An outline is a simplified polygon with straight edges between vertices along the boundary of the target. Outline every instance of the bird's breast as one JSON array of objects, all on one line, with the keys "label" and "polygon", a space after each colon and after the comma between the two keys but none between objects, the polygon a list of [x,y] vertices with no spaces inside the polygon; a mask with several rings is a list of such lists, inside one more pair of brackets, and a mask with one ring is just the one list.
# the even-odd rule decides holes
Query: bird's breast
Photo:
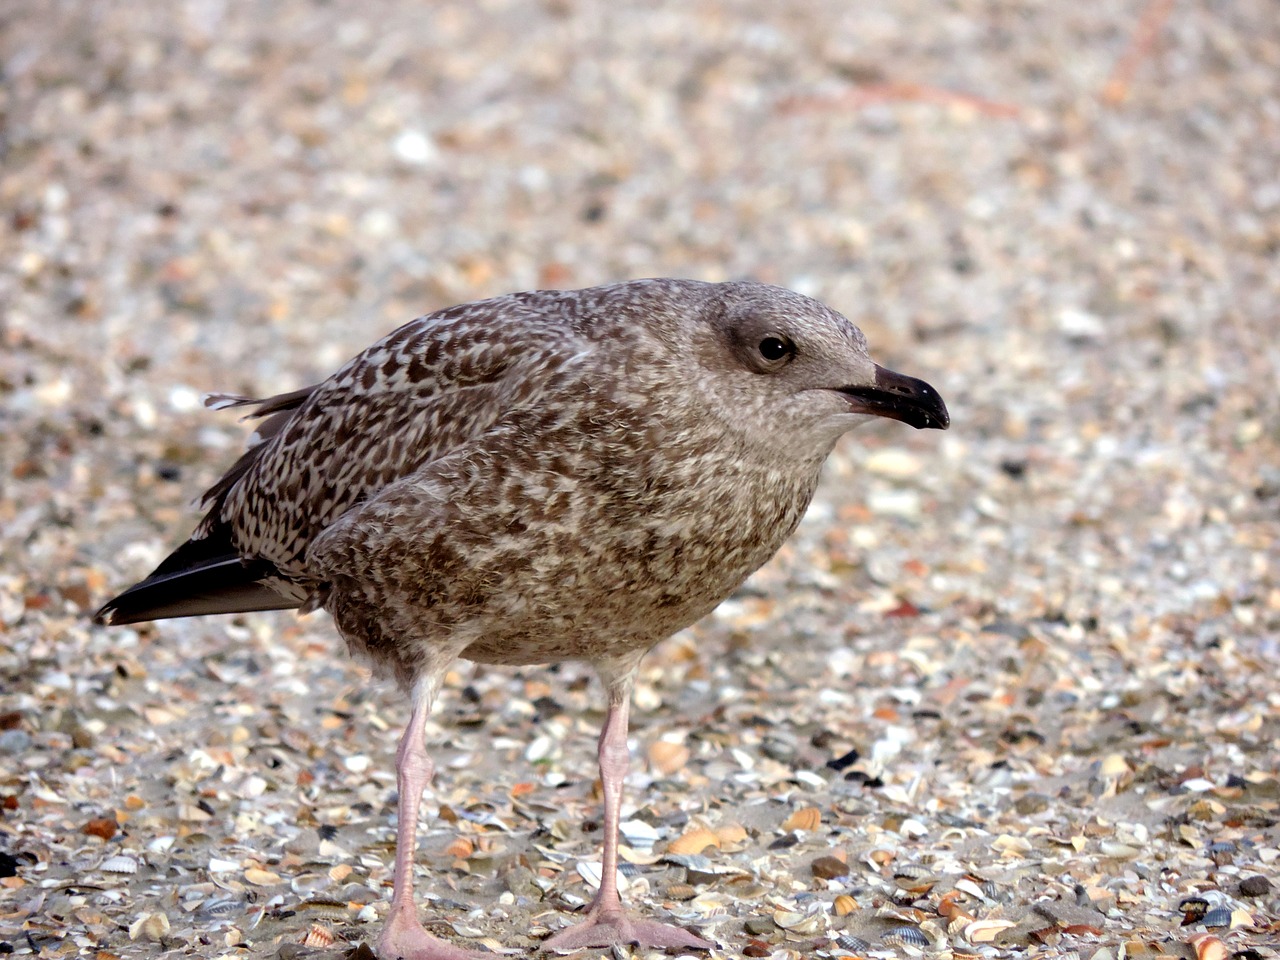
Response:
[{"label": "bird's breast", "polygon": [[466,456],[433,466],[428,480],[405,483],[352,518],[340,534],[324,537],[310,557],[331,587],[328,604],[344,634],[376,656],[383,647],[402,660],[414,645],[438,643],[445,635],[475,637],[463,656],[485,662],[518,664],[592,658],[650,646],[706,614],[772,556],[798,523],[816,486],[820,463],[754,462],[710,430],[690,430],[661,444],[650,443],[653,418],[598,417],[584,430],[585,417],[561,410],[533,423],[515,424]]},{"label": "bird's breast", "polygon": [[[773,470],[749,469],[739,463],[704,463],[700,468],[669,473],[658,483],[653,476],[586,478],[574,488],[537,504],[515,522],[518,529],[493,557],[494,580],[501,585],[486,605],[495,625],[464,653],[469,658],[489,662],[536,662],[593,657],[631,647],[647,647],[704,616],[771,557],[794,530],[810,500],[818,475],[786,475]],[[559,517],[558,523],[545,523],[549,511]]]}]

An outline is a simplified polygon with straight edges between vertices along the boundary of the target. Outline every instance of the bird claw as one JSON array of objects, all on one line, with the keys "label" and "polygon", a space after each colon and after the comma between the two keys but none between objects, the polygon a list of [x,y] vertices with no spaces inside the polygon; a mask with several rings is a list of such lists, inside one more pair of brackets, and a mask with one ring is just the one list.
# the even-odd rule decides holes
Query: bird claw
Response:
[{"label": "bird claw", "polygon": [[540,949],[562,951],[632,944],[659,949],[682,949],[711,950],[714,945],[680,927],[649,920],[632,920],[624,914],[601,914],[558,932],[543,943]]},{"label": "bird claw", "polygon": [[379,938],[376,952],[379,960],[492,960],[493,954],[465,949],[435,937],[428,933],[415,918],[406,917],[402,914],[393,914],[387,921]]}]

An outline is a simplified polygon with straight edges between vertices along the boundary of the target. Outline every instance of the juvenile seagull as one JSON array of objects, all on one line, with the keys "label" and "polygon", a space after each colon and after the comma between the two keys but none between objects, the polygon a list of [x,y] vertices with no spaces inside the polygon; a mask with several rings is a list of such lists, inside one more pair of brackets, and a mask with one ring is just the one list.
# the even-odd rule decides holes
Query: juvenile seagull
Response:
[{"label": "juvenile seagull", "polygon": [[481,956],[428,935],[416,915],[411,879],[419,805],[434,768],[426,750],[424,724],[448,667],[459,657],[484,663],[532,664],[574,659],[590,661],[603,682],[609,706],[598,746],[605,815],[602,881],[584,921],[552,936],[543,947],[564,950],[632,943],[658,948],[708,948],[712,945],[682,928],[626,915],[616,887],[619,812],[626,771],[629,699],[641,657],[655,644],[708,613],[769,558],[794,530],[812,497],[823,462],[842,433],[875,416],[942,430],[950,423],[944,403],[932,386],[873,364],[862,332],[842,315],[803,295],[759,283],[648,279],[581,290],[520,293],[442,310],[403,325],[317,385],[264,400],[220,396],[212,405],[253,405],[251,416],[263,417],[251,447],[203,498],[208,511],[192,535],[147,578],[106,604],[95,617],[104,624],[281,608],[327,609],[351,649],[394,675],[411,697],[412,711],[397,751],[398,817],[393,899],[377,948],[385,960],[459,960]]}]

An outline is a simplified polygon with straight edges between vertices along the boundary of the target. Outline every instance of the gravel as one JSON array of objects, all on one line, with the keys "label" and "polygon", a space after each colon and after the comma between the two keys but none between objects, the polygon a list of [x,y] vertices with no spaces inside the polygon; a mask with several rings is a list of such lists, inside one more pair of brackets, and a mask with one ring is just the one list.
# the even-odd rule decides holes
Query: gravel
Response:
[{"label": "gravel", "polygon": [[[1280,302],[1280,25],[1267,1],[1092,4],[575,3],[553,0],[456,5],[185,2],[151,6],[15,0],[0,17],[0,772],[0,948],[21,956],[335,957],[371,936],[389,892],[394,742],[405,704],[345,656],[326,620],[269,614],[109,630],[88,625],[95,604],[149,570],[195,521],[191,501],[235,457],[247,429],[198,403],[206,390],[266,394],[309,384],[399,322],[437,307],[511,290],[663,275],[777,281],[827,301],[862,325],[880,362],[934,382],[954,416],[946,436],[877,425],[844,439],[801,532],[734,599],[650,655],[636,696],[625,897],[724,944],[721,956],[931,955],[1149,957],[1275,956],[1280,942],[1280,418],[1276,304]],[[528,951],[590,896],[598,834],[592,785],[600,699],[585,669],[457,669],[432,727],[441,767],[419,858],[436,931],[461,943]]]}]

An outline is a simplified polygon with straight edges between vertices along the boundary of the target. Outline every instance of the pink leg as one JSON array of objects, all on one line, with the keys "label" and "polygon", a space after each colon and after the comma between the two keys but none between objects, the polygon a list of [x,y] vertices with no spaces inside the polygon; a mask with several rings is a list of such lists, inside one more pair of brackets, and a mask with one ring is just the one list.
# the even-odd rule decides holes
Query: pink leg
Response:
[{"label": "pink leg", "polygon": [[434,773],[434,765],[426,751],[424,724],[430,711],[438,683],[425,679],[415,686],[413,710],[397,749],[398,818],[393,897],[388,915],[379,937],[377,951],[381,960],[474,960],[492,955],[462,949],[428,934],[418,920],[413,895],[413,870],[418,814],[421,798]]},{"label": "pink leg", "polygon": [[622,789],[629,765],[627,738],[630,694],[635,675],[633,666],[628,675],[616,684],[606,683],[609,688],[609,707],[599,741],[599,765],[604,796],[604,832],[601,885],[588,910],[587,919],[554,935],[544,942],[542,949],[563,950],[631,944],[660,948],[711,949],[713,945],[681,928],[655,921],[633,920],[627,915],[621,902],[616,882]]}]

